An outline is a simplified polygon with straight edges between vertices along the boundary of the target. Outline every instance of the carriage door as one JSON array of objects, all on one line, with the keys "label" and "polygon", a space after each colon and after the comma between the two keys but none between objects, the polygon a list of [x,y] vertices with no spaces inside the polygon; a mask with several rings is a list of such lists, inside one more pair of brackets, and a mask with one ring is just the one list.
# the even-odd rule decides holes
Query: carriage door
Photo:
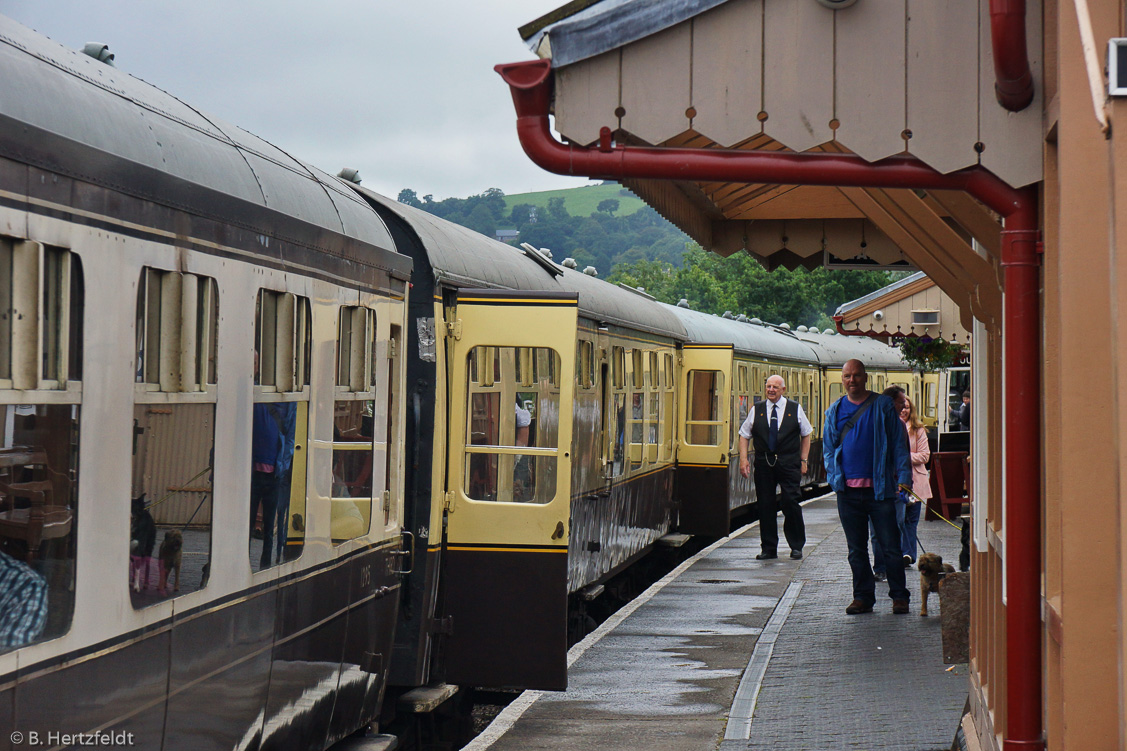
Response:
[{"label": "carriage door", "polygon": [[681,397],[681,425],[675,493],[679,509],[678,530],[688,534],[727,535],[730,523],[729,492],[729,452],[732,410],[730,404],[733,349],[731,345],[708,345],[686,344],[683,348],[683,375]]},{"label": "carriage door", "polygon": [[568,536],[571,476],[570,463],[577,326],[577,297],[555,293],[460,290],[449,338],[449,442],[446,505],[445,616],[450,616],[446,682],[466,685],[561,690],[566,689]]}]

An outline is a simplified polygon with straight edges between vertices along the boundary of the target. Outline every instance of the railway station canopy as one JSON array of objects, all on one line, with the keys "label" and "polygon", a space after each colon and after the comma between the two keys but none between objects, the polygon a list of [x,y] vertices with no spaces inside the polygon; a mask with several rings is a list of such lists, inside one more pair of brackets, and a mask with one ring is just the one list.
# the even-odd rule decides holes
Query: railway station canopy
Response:
[{"label": "railway station canopy", "polygon": [[[518,137],[530,159],[552,172],[620,181],[704,247],[723,256],[746,251],[768,268],[833,266],[919,269],[950,297],[972,337],[972,424],[968,482],[972,513],[970,709],[963,726],[986,749],[1127,748],[1127,489],[1127,329],[1118,322],[1127,303],[1126,173],[1127,141],[1114,127],[1117,118],[1127,123],[1127,92],[1117,81],[1127,62],[1127,21],[1121,0],[576,0],[519,29],[536,60],[496,66],[513,93]],[[1095,325],[1108,329],[1098,340],[1087,334]]]},{"label": "railway station canopy", "polygon": [[[863,0],[837,11],[816,0],[681,0],[657,3],[635,0],[577,0],[519,29],[536,56],[551,62],[553,125],[564,143],[595,149],[612,144],[707,151],[854,154],[871,163],[907,155],[945,175],[981,165],[1015,189],[1035,183],[1042,178],[1041,66],[1038,54],[1030,54],[1035,99],[1021,111],[1011,112],[997,105],[988,3],[902,0]],[[1000,317],[1000,278],[997,272],[1001,225],[993,212],[961,191],[887,189],[625,176],[622,182],[706,249],[725,256],[744,250],[766,266],[923,269],[969,313],[991,324]],[[1039,48],[1039,16],[1032,13],[1026,30],[1031,51]],[[971,280],[986,278],[998,281],[984,290]]]}]

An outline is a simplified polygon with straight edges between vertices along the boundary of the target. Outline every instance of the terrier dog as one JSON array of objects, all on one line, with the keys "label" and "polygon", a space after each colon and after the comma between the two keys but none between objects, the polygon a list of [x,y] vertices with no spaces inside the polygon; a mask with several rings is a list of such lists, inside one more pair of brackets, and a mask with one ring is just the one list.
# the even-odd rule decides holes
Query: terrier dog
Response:
[{"label": "terrier dog", "polygon": [[173,529],[167,531],[159,549],[160,579],[158,591],[162,595],[167,594],[167,586],[170,572],[175,574],[175,580],[174,591],[180,591],[179,583],[183,543],[181,531]]},{"label": "terrier dog", "polygon": [[938,585],[943,574],[955,572],[954,566],[944,563],[940,555],[933,553],[924,553],[919,556],[918,563],[920,574],[921,600],[921,610],[920,615],[924,617],[928,616],[927,607],[927,602],[930,591],[938,593]]}]

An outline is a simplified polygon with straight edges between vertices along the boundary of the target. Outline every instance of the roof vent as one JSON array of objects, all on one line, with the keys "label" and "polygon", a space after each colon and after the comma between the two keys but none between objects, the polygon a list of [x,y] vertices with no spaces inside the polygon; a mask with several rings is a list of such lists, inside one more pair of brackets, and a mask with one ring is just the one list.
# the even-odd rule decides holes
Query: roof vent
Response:
[{"label": "roof vent", "polygon": [[689,309],[690,305],[687,298],[681,298],[678,302],[676,306],[681,308],[685,308]]},{"label": "roof vent", "polygon": [[835,335],[837,334],[836,330],[830,328],[826,328],[823,333],[827,335]]},{"label": "roof vent", "polygon": [[743,314],[740,314],[736,316],[735,320],[739,321],[740,322],[747,322],[748,320],[747,316]]},{"label": "roof vent", "polygon": [[733,313],[729,310],[723,313],[722,318],[727,319],[734,319]]},{"label": "roof vent", "polygon": [[112,67],[115,67],[113,62],[115,55],[109,51],[108,45],[99,43],[86,43],[81,52]]},{"label": "roof vent", "polygon": [[757,317],[754,317],[749,321],[753,324],[759,325],[763,325],[763,323],[761,319]]},{"label": "roof vent", "polygon": [[800,325],[796,328],[798,332],[804,333],[809,331],[808,327],[804,325]]},{"label": "roof vent", "polygon": [[780,329],[781,328],[789,331],[791,328],[789,324],[784,322],[784,323],[779,324]]},{"label": "roof vent", "polygon": [[588,265],[584,268],[583,273],[593,277],[597,277],[598,273],[596,267]]},{"label": "roof vent", "polygon": [[340,178],[346,181],[356,184],[361,184],[361,177],[357,169],[349,168],[344,168],[336,175]]},{"label": "roof vent", "polygon": [[577,269],[578,265],[574,258],[568,257],[563,260],[561,265],[566,268],[573,269]]}]

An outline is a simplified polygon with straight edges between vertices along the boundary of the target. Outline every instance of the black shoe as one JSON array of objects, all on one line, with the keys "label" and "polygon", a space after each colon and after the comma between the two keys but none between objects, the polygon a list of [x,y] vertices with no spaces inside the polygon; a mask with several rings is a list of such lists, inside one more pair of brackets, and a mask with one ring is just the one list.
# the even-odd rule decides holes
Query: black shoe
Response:
[{"label": "black shoe", "polygon": [[778,557],[776,552],[770,552],[764,551],[754,557],[758,560],[774,559]]},{"label": "black shoe", "polygon": [[803,556],[802,550],[792,549],[790,553],[790,559],[801,559]]},{"label": "black shoe", "polygon": [[881,571],[882,572],[874,572],[874,576],[875,580],[879,582],[883,582],[887,580],[887,576],[885,572]]},{"label": "black shoe", "polygon": [[845,611],[847,615],[853,615],[867,613],[871,613],[873,610],[873,604],[860,599],[854,599],[847,607]]},{"label": "black shoe", "polygon": [[911,556],[907,555],[903,555],[903,564],[905,569],[911,568],[914,561]]}]

